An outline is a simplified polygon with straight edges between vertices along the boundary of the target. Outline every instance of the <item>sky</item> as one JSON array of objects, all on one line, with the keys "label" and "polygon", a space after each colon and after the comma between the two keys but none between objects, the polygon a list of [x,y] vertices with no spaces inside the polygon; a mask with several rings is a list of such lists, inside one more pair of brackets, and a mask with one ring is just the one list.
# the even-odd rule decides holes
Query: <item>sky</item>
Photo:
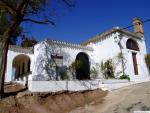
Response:
[{"label": "sky", "polygon": [[[57,40],[65,41],[78,44],[101,33],[110,29],[113,27],[117,26],[122,27],[126,27],[130,25],[132,25],[132,21],[133,17],[138,16],[141,20],[145,21],[144,20],[150,19],[150,0],[74,0],[75,2],[75,7],[64,11],[59,11],[63,14],[59,14],[58,18],[56,15],[55,20],[56,26],[48,25],[39,25],[28,23],[24,25],[29,36],[34,36],[37,40],[41,41],[45,39],[46,38]],[[146,22],[148,23],[144,23],[143,28],[144,30],[148,53],[150,53],[150,26],[150,22]],[[132,31],[133,29],[134,28],[129,29]]]}]

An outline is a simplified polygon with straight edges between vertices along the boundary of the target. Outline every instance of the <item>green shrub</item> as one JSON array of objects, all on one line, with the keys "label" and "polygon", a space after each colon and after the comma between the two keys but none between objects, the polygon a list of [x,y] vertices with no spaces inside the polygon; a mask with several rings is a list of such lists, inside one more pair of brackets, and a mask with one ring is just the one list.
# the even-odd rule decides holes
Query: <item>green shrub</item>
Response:
[{"label": "green shrub", "polygon": [[110,59],[105,62],[102,61],[100,67],[102,72],[104,76],[104,78],[108,79],[111,78],[115,78],[114,73],[114,69],[115,71],[112,59]]},{"label": "green shrub", "polygon": [[63,72],[61,75],[61,79],[64,80],[69,80],[69,75],[68,77],[67,71]]},{"label": "green shrub", "polygon": [[92,79],[97,78],[98,74],[98,73],[95,67],[92,67],[91,71],[90,69],[91,78],[94,78]]},{"label": "green shrub", "polygon": [[130,78],[129,75],[123,75],[119,77],[121,78],[119,79],[128,79],[130,82]]}]

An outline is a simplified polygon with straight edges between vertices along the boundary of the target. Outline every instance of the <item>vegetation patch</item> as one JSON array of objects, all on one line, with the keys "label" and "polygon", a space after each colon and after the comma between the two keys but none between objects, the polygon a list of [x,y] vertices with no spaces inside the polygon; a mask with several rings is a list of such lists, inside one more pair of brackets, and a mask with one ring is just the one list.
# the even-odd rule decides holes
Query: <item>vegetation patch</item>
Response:
[{"label": "vegetation patch", "polygon": [[104,62],[102,61],[100,66],[101,70],[102,74],[103,72],[104,78],[108,79],[111,78],[115,78],[114,74],[115,70],[114,65],[112,59],[109,59]]},{"label": "vegetation patch", "polygon": [[119,79],[128,79],[130,82],[130,78],[129,75],[123,75],[119,77],[121,78]]}]

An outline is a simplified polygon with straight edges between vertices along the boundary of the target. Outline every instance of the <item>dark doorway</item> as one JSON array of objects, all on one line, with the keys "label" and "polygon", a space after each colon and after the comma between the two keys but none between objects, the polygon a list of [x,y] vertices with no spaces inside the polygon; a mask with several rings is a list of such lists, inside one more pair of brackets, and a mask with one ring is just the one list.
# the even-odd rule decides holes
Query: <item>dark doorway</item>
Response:
[{"label": "dark doorway", "polygon": [[29,73],[30,71],[30,63],[31,63],[29,58],[28,63],[28,68],[27,69]]},{"label": "dark doorway", "polygon": [[90,65],[88,55],[85,53],[81,52],[77,54],[79,55],[76,56],[76,64],[75,62],[76,66],[75,64],[76,70],[76,78],[80,80],[90,79]]},{"label": "dark doorway", "polygon": [[25,64],[23,62],[22,67],[22,74],[25,74]]},{"label": "dark doorway", "polygon": [[135,75],[138,75],[138,67],[137,62],[136,53],[132,53],[133,63],[134,71]]}]

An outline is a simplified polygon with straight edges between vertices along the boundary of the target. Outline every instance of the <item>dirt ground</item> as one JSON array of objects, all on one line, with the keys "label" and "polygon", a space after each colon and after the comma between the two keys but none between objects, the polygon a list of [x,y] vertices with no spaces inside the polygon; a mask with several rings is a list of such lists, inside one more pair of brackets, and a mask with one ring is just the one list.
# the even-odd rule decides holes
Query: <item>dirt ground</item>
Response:
[{"label": "dirt ground", "polygon": [[104,101],[102,103],[90,104],[86,105],[83,107],[76,108],[76,109],[70,112],[71,113],[134,113],[134,111],[150,111],[150,82],[144,82],[146,83],[142,83],[134,85],[133,85],[116,90],[109,92],[107,96],[105,98],[104,96]]},{"label": "dirt ground", "polygon": [[27,90],[24,86],[17,84],[8,84],[6,85],[5,86],[5,90],[6,96],[4,99],[0,100],[0,113],[67,113],[74,109],[85,105],[90,103],[95,105],[96,104],[104,102],[102,98],[107,95],[107,91],[103,91],[99,89],[92,91],[74,92],[70,92],[64,91],[66,92],[50,93],[32,93]]}]

